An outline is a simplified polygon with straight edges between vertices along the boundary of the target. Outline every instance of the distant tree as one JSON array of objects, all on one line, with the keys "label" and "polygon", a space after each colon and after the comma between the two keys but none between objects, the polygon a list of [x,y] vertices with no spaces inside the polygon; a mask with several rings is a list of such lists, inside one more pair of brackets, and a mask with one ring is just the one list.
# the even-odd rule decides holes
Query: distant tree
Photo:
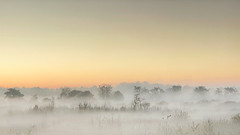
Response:
[{"label": "distant tree", "polygon": [[238,90],[236,88],[232,87],[228,87],[224,88],[226,94],[232,93],[236,93]]},{"label": "distant tree", "polygon": [[5,94],[7,98],[19,98],[24,96],[20,91],[15,89],[16,88],[9,88],[7,92],[3,93]]},{"label": "distant tree", "polygon": [[78,97],[83,98],[93,98],[94,95],[89,91],[85,91],[81,92],[78,96]]},{"label": "distant tree", "polygon": [[86,91],[72,90],[69,88],[66,88],[62,89],[62,91],[60,95],[60,97],[71,98],[75,97],[80,98],[92,98],[94,96],[90,91]]},{"label": "distant tree", "polygon": [[134,86],[134,93],[136,94],[137,93],[143,95],[147,95],[151,92],[146,88],[142,88],[141,86]]},{"label": "distant tree", "polygon": [[169,92],[180,92],[182,88],[182,86],[178,85],[173,85],[171,88],[167,89]]},{"label": "distant tree", "polygon": [[195,93],[200,94],[204,94],[208,92],[209,90],[204,86],[198,86],[200,87],[196,87],[194,90]]},{"label": "distant tree", "polygon": [[162,96],[165,91],[159,87],[155,87],[149,91],[150,98],[154,99],[158,99]]},{"label": "distant tree", "polygon": [[124,98],[123,94],[119,91],[115,91],[112,96],[113,99],[119,100],[123,100]]},{"label": "distant tree", "polygon": [[142,88],[139,86],[134,86],[134,98],[132,104],[132,106],[134,111],[141,109],[142,109],[142,103],[144,100],[144,98],[140,95],[144,92],[142,92]]},{"label": "distant tree", "polygon": [[134,91],[135,95],[136,93],[140,94],[141,92],[141,88],[142,90],[141,86],[134,86]]},{"label": "distant tree", "polygon": [[140,98],[138,93],[135,93],[133,102],[132,103],[133,110],[135,111],[140,108],[141,105],[140,105],[143,100],[144,99]]},{"label": "distant tree", "polygon": [[60,95],[60,98],[67,97],[68,97],[68,96],[71,91],[71,89],[66,87],[67,88],[62,88],[62,91]]},{"label": "distant tree", "polygon": [[159,95],[165,92],[164,91],[164,90],[159,87],[155,87],[149,91],[152,93],[150,94],[155,95]]},{"label": "distant tree", "polygon": [[73,90],[69,92],[67,96],[70,97],[75,97],[81,95],[82,91],[74,90]]},{"label": "distant tree", "polygon": [[110,85],[99,85],[99,86],[98,90],[99,94],[100,97],[105,100],[110,98],[111,96],[112,90],[112,86]]}]

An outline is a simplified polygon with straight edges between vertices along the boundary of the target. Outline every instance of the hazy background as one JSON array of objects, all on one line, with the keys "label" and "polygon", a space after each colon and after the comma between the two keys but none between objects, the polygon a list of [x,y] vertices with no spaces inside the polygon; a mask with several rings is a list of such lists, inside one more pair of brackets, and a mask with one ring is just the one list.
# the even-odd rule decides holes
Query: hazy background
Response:
[{"label": "hazy background", "polygon": [[60,0],[44,0],[38,1],[16,0],[0,0],[0,87],[43,87],[54,88],[66,86],[72,87],[97,85],[103,83],[117,84],[121,82],[125,82],[146,81],[154,83],[160,82],[165,84],[202,85],[239,85],[240,81],[240,65],[239,61],[240,55],[240,15],[240,1],[236,0],[203,0],[199,1],[193,0],[170,0],[152,1],[148,0],[144,1],[124,0],[119,1],[111,0],[94,0],[82,1],[70,0],[66,1]]}]

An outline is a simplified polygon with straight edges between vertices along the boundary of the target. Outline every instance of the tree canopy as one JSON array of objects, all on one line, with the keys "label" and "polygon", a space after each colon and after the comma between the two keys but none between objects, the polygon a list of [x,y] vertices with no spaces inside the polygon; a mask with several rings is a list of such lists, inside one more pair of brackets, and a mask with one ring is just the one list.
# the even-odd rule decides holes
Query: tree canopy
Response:
[{"label": "tree canopy", "polygon": [[194,90],[194,92],[200,94],[204,94],[208,92],[209,90],[204,86],[198,86],[200,87],[196,87]]},{"label": "tree canopy", "polygon": [[69,88],[63,88],[61,93],[60,96],[62,98],[71,98],[75,97],[80,98],[92,98],[94,96],[90,91],[86,91],[72,90]]},{"label": "tree canopy", "polygon": [[21,90],[17,90],[14,88],[9,88],[7,92],[3,93],[5,94],[7,98],[19,98],[25,96],[19,91]]}]

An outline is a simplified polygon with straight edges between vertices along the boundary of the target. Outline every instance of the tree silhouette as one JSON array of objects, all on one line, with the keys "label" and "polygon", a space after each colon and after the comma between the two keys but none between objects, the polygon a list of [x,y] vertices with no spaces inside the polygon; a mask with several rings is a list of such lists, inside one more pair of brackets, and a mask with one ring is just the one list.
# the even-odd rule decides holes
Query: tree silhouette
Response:
[{"label": "tree silhouette", "polygon": [[171,88],[167,89],[169,92],[180,92],[182,88],[182,86],[178,85],[173,85]]},{"label": "tree silhouette", "polygon": [[134,86],[134,93],[138,93],[139,95],[141,92],[141,88],[142,90],[141,86]]},{"label": "tree silhouette", "polygon": [[155,95],[159,95],[165,92],[164,91],[164,90],[159,87],[154,87],[154,88],[150,90],[151,94],[157,96]]},{"label": "tree silhouette", "polygon": [[3,93],[5,94],[7,98],[19,98],[24,96],[20,91],[15,89],[16,88],[9,88],[7,92]]},{"label": "tree silhouette", "polygon": [[204,86],[198,86],[200,87],[196,87],[194,90],[195,93],[200,94],[204,94],[208,92],[209,90]]},{"label": "tree silhouette", "polygon": [[85,91],[81,92],[78,96],[78,97],[83,98],[93,98],[94,95],[89,91]]},{"label": "tree silhouette", "polygon": [[99,95],[102,99],[106,100],[104,99],[109,99],[111,97],[112,87],[111,85],[99,85]]},{"label": "tree silhouette", "polygon": [[117,92],[114,92],[112,96],[113,98],[114,99],[119,100],[123,100],[124,98],[123,94],[119,91],[115,91]]},{"label": "tree silhouette", "polygon": [[67,96],[70,97],[75,97],[79,95],[81,95],[82,91],[74,90],[73,90],[69,92]]},{"label": "tree silhouette", "polygon": [[67,88],[62,88],[62,91],[60,95],[60,98],[67,97],[68,97],[68,96],[71,91],[71,89],[66,87]]},{"label": "tree silhouette", "polygon": [[236,93],[238,90],[236,88],[230,87],[226,87],[225,89],[224,87],[225,93],[229,94],[230,93]]},{"label": "tree silhouette", "polygon": [[61,98],[65,97],[63,98],[71,98],[75,97],[80,98],[92,98],[94,96],[90,91],[86,91],[72,90],[69,88],[63,88],[61,93],[60,96]]},{"label": "tree silhouette", "polygon": [[142,93],[142,88],[139,86],[134,86],[134,99],[132,103],[132,106],[134,111],[141,109],[142,109],[142,103],[145,99],[141,97],[141,95],[143,92]]}]

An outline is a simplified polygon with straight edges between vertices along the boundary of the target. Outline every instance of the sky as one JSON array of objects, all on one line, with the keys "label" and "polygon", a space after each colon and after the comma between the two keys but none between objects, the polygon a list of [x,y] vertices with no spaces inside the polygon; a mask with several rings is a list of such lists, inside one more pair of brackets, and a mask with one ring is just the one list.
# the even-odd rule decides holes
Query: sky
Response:
[{"label": "sky", "polygon": [[70,87],[99,85],[105,83],[114,85],[123,82],[127,82],[146,81],[155,83],[170,84],[195,85],[240,85],[240,79],[240,0],[180,0],[95,0],[23,0],[0,0],[0,87],[41,87],[56,88],[66,86]]}]

